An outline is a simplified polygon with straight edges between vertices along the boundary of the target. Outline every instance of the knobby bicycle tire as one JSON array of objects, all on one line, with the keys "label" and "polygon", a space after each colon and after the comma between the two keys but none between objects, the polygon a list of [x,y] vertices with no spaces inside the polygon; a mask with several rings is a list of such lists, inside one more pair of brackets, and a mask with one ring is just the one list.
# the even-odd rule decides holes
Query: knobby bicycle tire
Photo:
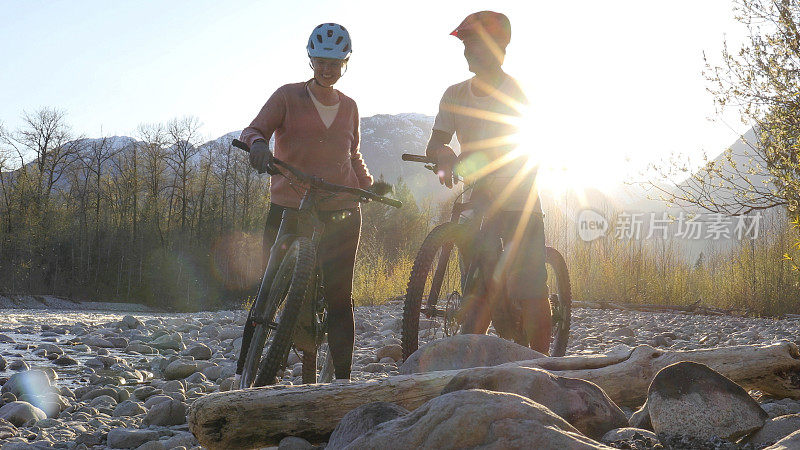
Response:
[{"label": "knobby bicycle tire", "polygon": [[[467,230],[466,225],[455,222],[448,222],[435,227],[426,237],[415,259],[410,276],[404,303],[401,340],[404,360],[419,348],[419,322],[422,304],[427,280],[430,273],[435,267],[436,257],[444,246],[452,244],[461,252],[464,248],[463,239]],[[439,290],[441,285],[434,287]]]},{"label": "knobby bicycle tire", "polygon": [[[280,316],[275,321],[277,325],[272,342],[263,360],[255,381],[256,386],[275,384],[277,372],[284,366],[292,345],[293,333],[298,320],[300,311],[306,299],[315,265],[315,250],[313,244],[309,239],[301,237],[296,239],[282,261],[279,273],[285,264],[291,266],[291,280],[287,277],[280,279],[276,277],[271,290],[277,293],[285,292],[284,306]],[[284,284],[288,282],[288,286]]]},{"label": "knobby bicycle tire", "polygon": [[553,316],[553,330],[550,356],[564,356],[567,348],[571,321],[571,289],[569,276],[565,260],[561,254],[555,249],[551,247],[546,247],[546,264],[550,265],[554,272],[556,277],[555,295],[550,295],[551,309]]},{"label": "knobby bicycle tire", "polygon": [[[326,304],[324,297],[321,267],[317,264],[315,272],[310,281],[310,288],[307,294],[307,300],[300,309],[300,314],[294,334],[293,343],[295,350],[302,352],[301,360],[302,364],[301,376],[303,384],[318,383],[317,371],[320,366],[319,357],[320,346],[324,339],[326,331]],[[321,311],[322,317],[317,316]],[[318,328],[321,322],[322,328]]]},{"label": "knobby bicycle tire", "polygon": [[[280,265],[269,274],[269,267],[266,268],[251,314],[257,318],[249,345],[247,350],[239,387],[246,388],[252,386],[257,374],[264,348],[270,333],[270,329],[267,325],[273,320],[279,306],[278,302],[283,299],[283,295],[278,295],[277,291],[271,288],[275,279],[280,278],[287,278],[292,275],[288,273],[289,266]],[[273,248],[277,249],[288,247],[296,237],[295,235],[286,235],[281,238],[281,244]],[[280,272],[283,266],[285,272]],[[253,320],[249,316],[247,320]]]}]

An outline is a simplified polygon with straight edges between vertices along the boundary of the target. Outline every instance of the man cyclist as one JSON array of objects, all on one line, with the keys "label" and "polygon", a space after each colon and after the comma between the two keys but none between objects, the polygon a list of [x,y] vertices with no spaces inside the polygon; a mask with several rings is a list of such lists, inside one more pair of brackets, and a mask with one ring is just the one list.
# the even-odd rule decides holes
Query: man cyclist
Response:
[{"label": "man cyclist", "polygon": [[[498,266],[501,270],[500,280],[504,280],[510,305],[515,305],[515,311],[503,311],[501,303],[493,300],[502,289],[502,284],[493,288],[488,299],[480,299],[469,306],[463,328],[465,333],[485,333],[494,314],[495,327],[501,335],[513,335],[516,341],[543,353],[549,353],[551,322],[546,280],[544,232],[541,208],[534,184],[535,173],[516,149],[514,140],[522,110],[527,103],[526,96],[517,81],[503,71],[502,66],[511,35],[510,20],[503,14],[491,11],[482,11],[468,15],[451,34],[464,43],[464,56],[474,77],[449,87],[443,95],[426,151],[427,156],[435,159],[441,183],[452,189],[454,164],[459,160],[459,168],[474,185],[470,200],[481,205],[481,210],[486,214],[483,229],[490,229],[502,238],[504,251]],[[457,157],[449,145],[454,133],[461,147],[461,156]],[[522,317],[521,325],[510,329],[507,321],[499,320],[501,315],[516,323]]]}]

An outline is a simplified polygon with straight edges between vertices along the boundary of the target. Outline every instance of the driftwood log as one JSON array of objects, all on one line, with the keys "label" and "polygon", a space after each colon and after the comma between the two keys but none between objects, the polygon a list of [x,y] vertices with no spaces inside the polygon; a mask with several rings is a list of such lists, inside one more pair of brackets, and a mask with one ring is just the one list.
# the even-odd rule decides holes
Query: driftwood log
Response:
[{"label": "driftwood log", "polygon": [[[359,406],[374,401],[393,402],[412,410],[435,397],[459,370],[395,376],[377,380],[347,384],[328,384],[264,387],[210,394],[195,401],[189,412],[190,429],[202,445],[209,448],[249,448],[277,444],[284,436],[300,436],[312,442],[325,441],[344,414]],[[605,355],[547,358],[509,363],[505,366],[539,367],[561,376],[584,379],[596,383],[619,405],[638,406],[644,402],[650,382],[660,369],[680,361],[693,361],[707,365],[747,389],[754,389],[778,397],[800,398],[800,353],[794,343],[782,341],[774,344],[727,347],[689,351],[666,351],[643,345],[632,350]]]}]

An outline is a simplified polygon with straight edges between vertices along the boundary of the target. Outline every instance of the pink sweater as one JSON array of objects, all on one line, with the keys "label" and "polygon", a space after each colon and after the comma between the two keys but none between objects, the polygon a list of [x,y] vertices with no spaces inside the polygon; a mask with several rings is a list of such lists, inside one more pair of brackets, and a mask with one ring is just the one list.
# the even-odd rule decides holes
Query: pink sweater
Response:
[{"label": "pink sweater", "polygon": [[[373,181],[359,150],[360,135],[358,110],[355,101],[339,92],[340,104],[337,115],[329,128],[325,127],[315,106],[305,87],[305,82],[284,85],[275,91],[249,126],[242,131],[240,140],[251,146],[258,139],[268,140],[273,130],[275,134],[274,156],[308,174],[320,177],[329,182],[354,187],[368,188]],[[304,188],[298,193],[283,176],[272,177],[270,190],[271,202],[282,206],[295,208],[299,206]],[[355,203],[344,196],[323,202],[321,208],[329,210],[355,207]]]}]

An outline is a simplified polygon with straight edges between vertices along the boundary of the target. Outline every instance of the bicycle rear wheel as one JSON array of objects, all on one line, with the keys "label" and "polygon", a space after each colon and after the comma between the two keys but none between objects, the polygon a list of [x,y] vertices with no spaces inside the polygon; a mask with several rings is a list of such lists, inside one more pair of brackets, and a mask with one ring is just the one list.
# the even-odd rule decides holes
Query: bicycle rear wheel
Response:
[{"label": "bicycle rear wheel", "polygon": [[551,310],[552,330],[550,350],[550,356],[564,356],[568,343],[571,320],[571,288],[566,263],[562,255],[555,249],[551,247],[546,247],[546,261],[548,276],[547,283]]},{"label": "bicycle rear wheel", "polygon": [[465,247],[466,226],[455,222],[449,222],[438,226],[429,233],[418,252],[411,272],[404,303],[401,339],[404,359],[411,355],[419,347],[420,314],[424,313],[428,318],[441,317],[445,323],[445,330],[449,333],[457,332],[459,325],[459,312],[462,306],[465,275],[464,261],[469,259],[464,256]]},{"label": "bicycle rear wheel", "polygon": [[293,333],[298,321],[300,310],[306,300],[315,265],[315,250],[313,244],[309,239],[301,237],[295,240],[281,263],[278,273],[276,277],[270,290],[270,296],[276,295],[276,305],[283,306],[275,322],[275,328],[274,337],[267,350],[266,356],[262,360],[255,381],[256,387],[276,383],[276,373],[284,367],[292,344]]}]

